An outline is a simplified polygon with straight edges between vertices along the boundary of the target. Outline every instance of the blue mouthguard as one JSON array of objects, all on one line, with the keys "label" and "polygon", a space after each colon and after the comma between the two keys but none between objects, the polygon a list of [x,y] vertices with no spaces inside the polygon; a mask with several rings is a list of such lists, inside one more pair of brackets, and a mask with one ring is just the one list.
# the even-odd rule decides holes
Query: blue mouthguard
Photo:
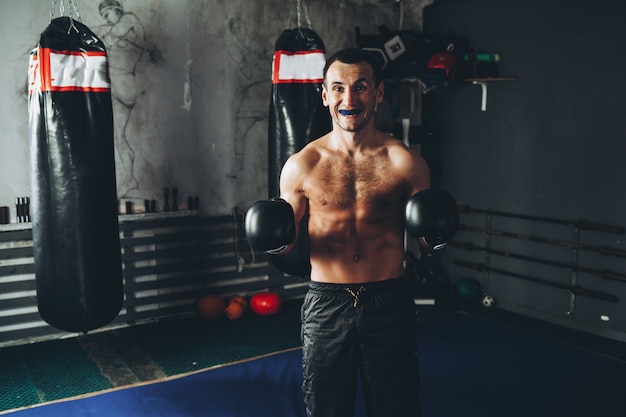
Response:
[{"label": "blue mouthguard", "polygon": [[357,109],[353,110],[339,110],[339,113],[345,116],[354,115],[358,114],[362,111],[360,109]]}]

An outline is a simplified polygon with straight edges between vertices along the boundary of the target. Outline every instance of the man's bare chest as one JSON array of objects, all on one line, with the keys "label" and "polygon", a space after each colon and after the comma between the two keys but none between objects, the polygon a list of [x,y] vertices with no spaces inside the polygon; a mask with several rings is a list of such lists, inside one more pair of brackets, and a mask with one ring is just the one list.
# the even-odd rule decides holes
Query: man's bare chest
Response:
[{"label": "man's bare chest", "polygon": [[387,160],[382,158],[366,158],[357,161],[338,158],[331,158],[320,162],[311,173],[307,180],[305,193],[311,205],[329,210],[382,210],[397,202],[402,192],[402,185],[397,174],[393,172]]}]

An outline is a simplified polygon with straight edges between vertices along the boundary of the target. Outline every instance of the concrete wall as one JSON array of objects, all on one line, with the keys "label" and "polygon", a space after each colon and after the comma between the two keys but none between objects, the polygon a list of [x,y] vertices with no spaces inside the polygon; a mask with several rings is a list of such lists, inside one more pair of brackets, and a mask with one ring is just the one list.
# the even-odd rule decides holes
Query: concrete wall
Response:
[{"label": "concrete wall", "polygon": [[[298,23],[298,1],[270,0],[120,0],[124,13],[118,25],[106,36],[113,26],[98,11],[99,2],[75,0],[81,21],[103,37],[108,48],[114,101],[115,139],[118,194],[121,201],[134,201],[137,207],[143,207],[143,199],[156,199],[162,208],[163,187],[179,187],[179,205],[186,206],[187,196],[199,196],[201,210],[206,214],[226,214],[235,206],[244,207],[267,194],[267,125],[271,83],[271,62],[275,41],[283,30],[295,28]],[[29,0],[1,0],[0,5],[0,28],[2,65],[0,69],[0,118],[2,150],[0,154],[0,206],[11,206],[11,220],[15,221],[15,197],[30,196],[29,143],[26,83],[29,53],[50,20],[51,1]],[[396,30],[401,23],[405,29],[420,29],[421,2],[411,2],[401,9],[397,2],[368,0],[301,0],[300,23],[321,35],[329,54],[342,47],[356,46],[354,27],[359,25],[364,33],[377,34],[380,24]],[[55,17],[60,16],[60,6],[63,2],[65,15],[71,15],[70,2],[57,0]]]},{"label": "concrete wall", "polygon": [[[626,11],[624,3],[606,0],[591,3],[584,0],[519,0],[503,2],[496,0],[440,0],[424,9],[424,33],[429,34],[451,32],[469,37],[473,48],[502,54],[501,75],[517,75],[517,81],[489,83],[486,111],[481,111],[481,88],[470,83],[461,83],[427,93],[423,99],[424,123],[438,132],[442,170],[441,181],[462,203],[473,207],[567,220],[583,220],[621,227],[626,227],[625,163],[626,141],[626,79],[622,73],[626,59],[622,53],[626,30],[621,18]],[[482,280],[488,275],[488,289],[495,297],[500,306],[566,325],[626,340],[626,286],[624,257],[606,256],[586,251],[578,252],[578,266],[612,271],[622,275],[619,279],[609,279],[579,270],[547,268],[536,263],[519,263],[515,259],[491,256],[492,265],[566,286],[574,284],[616,296],[619,302],[609,302],[586,296],[573,296],[567,291],[500,274],[485,274],[455,266],[456,259],[484,262],[484,254],[450,248],[442,256],[452,280],[468,276]],[[575,255],[570,248],[493,237],[492,243],[502,249],[569,264]],[[492,227],[576,243],[573,228],[541,223],[532,224],[494,216]],[[604,246],[623,251],[626,247],[624,235],[578,229],[580,242],[586,245]],[[484,227],[488,219],[477,217],[472,224]]]}]

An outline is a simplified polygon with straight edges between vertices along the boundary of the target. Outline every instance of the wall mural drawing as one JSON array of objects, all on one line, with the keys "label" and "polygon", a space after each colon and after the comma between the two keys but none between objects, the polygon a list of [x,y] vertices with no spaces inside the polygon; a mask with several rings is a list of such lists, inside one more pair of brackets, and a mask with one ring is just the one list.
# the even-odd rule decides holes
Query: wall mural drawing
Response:
[{"label": "wall mural drawing", "polygon": [[139,68],[144,56],[148,57],[150,62],[158,62],[161,58],[161,54],[158,48],[148,40],[142,22],[134,13],[125,11],[120,2],[116,0],[103,0],[98,7],[99,14],[105,23],[94,28],[94,32],[101,38],[107,48],[113,103],[113,109],[115,132],[115,147],[118,197],[128,197],[130,192],[139,188],[139,182],[136,177],[135,156],[135,151],[132,140],[127,134],[138,99],[143,93],[137,77],[141,76]]},{"label": "wall mural drawing", "polygon": [[244,78],[238,91],[238,96],[235,125],[234,148],[234,162],[227,176],[236,180],[243,170],[246,151],[246,143],[250,140],[263,140],[267,136],[257,137],[252,137],[253,127],[262,127],[267,130],[265,122],[268,116],[269,95],[271,91],[271,57],[266,46],[255,41],[254,37],[250,36],[244,20],[239,16],[228,19],[228,30],[226,42],[229,58],[236,64],[239,74]]}]

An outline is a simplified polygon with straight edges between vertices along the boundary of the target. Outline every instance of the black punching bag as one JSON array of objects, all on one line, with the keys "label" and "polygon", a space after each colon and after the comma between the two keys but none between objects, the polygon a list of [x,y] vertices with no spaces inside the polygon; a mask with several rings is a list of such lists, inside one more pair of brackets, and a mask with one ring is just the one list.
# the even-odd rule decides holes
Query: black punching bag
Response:
[{"label": "black punching bag", "polygon": [[118,223],[113,134],[113,117],[107,56],[103,42],[86,26],[68,17],[53,19],[41,35],[38,46],[31,52],[29,70],[29,127],[30,135],[33,243],[38,307],[41,317],[53,327],[70,332],[86,332],[106,325],[118,315],[123,303],[122,263]]},{"label": "black punching bag", "polygon": [[[321,84],[323,80],[323,68],[325,64],[325,48],[322,40],[314,31],[304,28],[296,28],[292,30],[284,30],[276,42],[272,72],[272,95],[269,118],[268,171],[268,185],[269,197],[280,196],[279,183],[281,170],[288,157],[299,151],[309,142],[329,132],[333,126],[328,111],[321,101]],[[270,255],[271,263],[286,274],[304,276],[310,273],[307,225],[307,215],[300,224],[300,231],[296,245],[287,255]]]}]

